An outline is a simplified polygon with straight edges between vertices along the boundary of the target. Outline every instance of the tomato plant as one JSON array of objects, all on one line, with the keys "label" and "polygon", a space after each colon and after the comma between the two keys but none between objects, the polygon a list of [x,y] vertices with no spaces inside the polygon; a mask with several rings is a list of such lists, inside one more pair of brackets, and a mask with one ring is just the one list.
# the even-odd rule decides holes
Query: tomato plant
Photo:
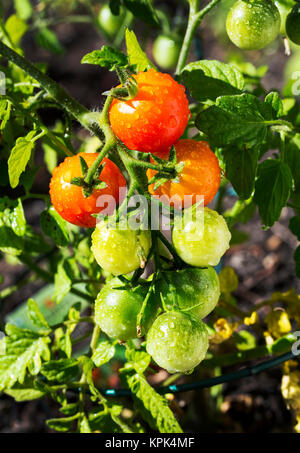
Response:
[{"label": "tomato plant", "polygon": [[169,70],[175,67],[178,60],[179,55],[181,47],[179,40],[175,40],[168,36],[164,35],[159,35],[156,39],[153,44],[153,56],[155,61],[162,69]]},{"label": "tomato plant", "polygon": [[233,6],[228,14],[226,22],[226,27],[228,35],[232,42],[242,49],[250,50],[263,48],[272,42],[277,36],[280,30],[281,21],[279,12],[272,0],[256,0],[252,1],[238,0]]},{"label": "tomato plant", "polygon": [[119,229],[112,227],[104,221],[97,224],[92,236],[92,250],[97,261],[104,270],[115,275],[127,274],[139,268],[144,266],[151,247],[151,233],[147,230],[133,230],[125,225],[124,229]]},{"label": "tomato plant", "polygon": [[146,72],[140,72],[135,76],[138,86],[138,95],[128,101],[117,100],[113,100],[109,113],[109,117],[112,128],[114,132],[129,149],[155,153],[159,151],[165,150],[177,141],[183,133],[185,129],[190,115],[184,87],[176,82],[171,76],[150,69]]},{"label": "tomato plant", "polygon": [[184,262],[193,266],[216,266],[219,262],[221,258],[229,247],[231,236],[230,232],[224,218],[215,211],[208,208],[203,208],[198,211],[190,207],[190,211],[186,213],[183,219],[175,219],[175,222],[172,234],[173,243],[177,252]]},{"label": "tomato plant", "polygon": [[220,288],[218,276],[211,266],[206,268],[191,268],[173,271],[168,271],[164,272],[156,284],[155,293],[160,295],[161,301],[166,309],[172,310],[177,308],[188,313],[191,313],[201,319],[211,313],[216,306],[218,302],[220,294]]},{"label": "tomato plant", "polygon": [[51,202],[61,217],[69,222],[78,226],[91,228],[96,226],[96,218],[92,215],[100,212],[104,207],[97,206],[97,200],[100,195],[111,195],[117,202],[119,199],[119,189],[126,186],[126,181],[122,174],[115,164],[105,157],[102,162],[103,168],[94,189],[84,194],[81,184],[84,184],[83,177],[87,175],[88,170],[95,161],[98,155],[97,153],[80,153],[75,156],[68,157],[59,166],[54,169],[50,185],[50,192]]},{"label": "tomato plant", "polygon": [[286,19],[286,29],[287,35],[292,42],[300,46],[300,8],[299,4],[296,4],[288,15]]},{"label": "tomato plant", "polygon": [[[25,0],[1,7],[1,22],[0,135],[1,139],[0,182],[4,194],[0,200],[0,272],[17,266],[18,280],[10,284],[7,277],[0,292],[1,302],[12,301],[13,311],[6,314],[6,303],[0,314],[0,392],[19,402],[48,397],[60,408],[61,416],[47,420],[48,428],[63,432],[143,433],[148,430],[169,433],[190,432],[189,419],[174,398],[180,391],[212,386],[256,373],[289,360],[283,368],[282,394],[297,420],[294,430],[299,431],[299,365],[294,359],[297,336],[293,328],[300,323],[299,296],[295,289],[278,289],[256,303],[254,291],[246,305],[238,289],[241,262],[232,260],[237,271],[228,266],[227,257],[249,237],[240,227],[255,218],[266,231],[280,221],[282,210],[290,224],[284,230],[288,243],[294,245],[295,275],[300,276],[300,171],[300,88],[294,56],[286,67],[287,86],[269,91],[265,82],[266,64],[257,68],[252,61],[267,58],[273,47],[266,52],[254,52],[254,56],[230,55],[228,62],[203,58],[201,35],[202,20],[222,0],[212,0],[200,8],[200,0],[187,0],[166,5],[175,16],[171,25],[164,9],[149,0],[112,0],[100,9],[92,2],[71,1],[35,2]],[[80,75],[75,58],[68,67],[69,41],[57,25],[79,23],[91,33],[96,32],[105,44],[82,57],[82,64],[94,65],[108,85],[102,97],[98,91],[92,93],[93,105],[86,107],[50,76],[52,59],[43,59],[44,52],[59,55],[74,78]],[[240,49],[261,50],[280,34],[280,14],[272,0],[239,0],[221,21],[223,29]],[[266,246],[270,253],[263,259],[259,282],[272,276],[275,244],[273,233]],[[286,32],[291,41],[298,43],[298,4],[287,17]],[[221,385],[206,395],[214,415],[220,415]],[[27,58],[30,42],[43,50],[34,65]],[[159,71],[145,53],[153,45],[154,60],[162,70],[177,67],[171,75]],[[229,367],[237,367],[256,359],[260,363],[237,372]],[[110,71],[120,80],[107,83]],[[131,29],[135,24],[142,33],[141,39]],[[262,253],[247,246],[258,260]],[[83,96],[93,88],[84,84]],[[188,383],[183,375],[193,373]],[[247,230],[251,236],[252,222]]]},{"label": "tomato plant", "polygon": [[100,8],[98,16],[98,19],[101,26],[107,34],[108,36],[113,38],[119,30],[123,22],[125,11],[121,10],[118,15],[113,14],[108,4],[105,4]]},{"label": "tomato plant", "polygon": [[[138,320],[138,315],[141,310],[147,291],[146,287],[137,287],[132,290],[127,288],[122,281],[116,278],[111,280],[102,288],[97,297],[95,307],[95,321],[100,327],[102,331],[106,333],[109,337],[116,338],[121,341],[126,341],[132,339],[137,338],[138,334],[137,328]],[[153,303],[149,304],[146,316],[144,319],[144,328],[146,331],[153,322],[157,308],[154,300]]]},{"label": "tomato plant", "polygon": [[[183,207],[187,208],[197,202],[197,196],[203,196],[205,205],[211,202],[219,189],[221,178],[221,171],[217,157],[211,150],[207,142],[188,139],[183,139],[174,144],[177,160],[183,167],[173,180],[169,180],[155,188],[155,182],[149,186],[150,193],[154,195],[161,196],[165,195],[174,200],[174,205],[178,208]],[[147,173],[150,182],[158,173],[150,168]],[[165,152],[161,152],[160,157],[165,157]]]},{"label": "tomato plant", "polygon": [[203,322],[192,315],[182,312],[170,312],[162,314],[155,320],[148,333],[147,338],[147,351],[153,358],[157,364],[171,373],[179,372],[188,373],[204,359],[208,346],[208,333]]},{"label": "tomato plant", "polygon": [[283,35],[286,35],[286,19],[288,15],[293,7],[295,3],[295,2],[290,0],[286,1],[280,0],[281,1],[276,1],[275,4],[278,9],[280,13],[281,21],[280,33]]}]

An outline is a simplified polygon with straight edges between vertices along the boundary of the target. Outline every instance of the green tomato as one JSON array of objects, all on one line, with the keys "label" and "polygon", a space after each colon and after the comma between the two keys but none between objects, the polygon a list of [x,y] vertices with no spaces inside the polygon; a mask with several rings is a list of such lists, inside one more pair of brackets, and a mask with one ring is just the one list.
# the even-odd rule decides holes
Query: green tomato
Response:
[{"label": "green tomato", "polygon": [[182,219],[175,218],[174,226],[172,234],[172,238],[175,249],[183,261],[190,265],[198,267],[216,266],[219,262],[221,258],[229,247],[229,243],[231,238],[231,234],[223,217],[215,211],[206,207],[197,211],[197,216],[195,216],[195,211],[191,208],[185,214]]},{"label": "green tomato", "polygon": [[[121,341],[126,341],[137,337],[137,318],[142,306],[147,293],[147,288],[140,286],[131,289],[121,288],[125,285],[118,278],[114,278],[106,283],[99,293],[96,300],[95,307],[95,322],[101,329],[105,333],[110,337],[119,339]],[[152,300],[148,302],[144,316],[143,332],[147,332],[150,326],[154,320],[157,309],[156,303]]]},{"label": "green tomato", "polygon": [[110,8],[108,4],[106,4],[99,10],[98,20],[101,26],[107,34],[109,37],[113,38],[119,30],[123,22],[124,16],[124,9],[122,8],[120,9],[120,13],[119,15],[115,15],[112,13]]},{"label": "green tomato", "polygon": [[299,3],[294,6],[294,7],[287,17],[286,22],[286,30],[288,38],[294,43],[298,45],[300,45],[300,5]]},{"label": "green tomato", "polygon": [[208,315],[216,306],[218,302],[220,294],[220,288],[219,279],[213,267],[206,268],[191,268],[180,270],[163,272],[161,279],[158,280],[155,286],[155,292],[159,297],[163,298],[164,306],[171,311],[177,306],[182,310],[192,314],[201,319]]},{"label": "green tomato", "polygon": [[295,4],[294,1],[288,0],[275,0],[275,4],[279,11],[281,17],[281,21],[280,34],[285,35],[286,35],[286,19],[291,10]]},{"label": "green tomato", "polygon": [[182,312],[168,312],[159,316],[152,325],[148,333],[146,340],[146,350],[152,357],[159,366],[165,369],[170,373],[174,373],[178,372],[187,373],[191,372],[205,357],[208,347],[208,332],[204,323],[192,315]]},{"label": "green tomato", "polygon": [[115,227],[110,226],[108,222],[103,221],[98,223],[92,235],[92,251],[97,262],[104,270],[116,276],[129,273],[137,269],[142,266],[149,253],[151,246],[151,232],[148,230],[141,230],[123,229],[119,228],[120,223]]},{"label": "green tomato", "polygon": [[281,21],[279,12],[272,0],[238,0],[228,13],[226,23],[226,30],[231,41],[239,48],[247,50],[255,50],[264,48],[276,38],[280,31],[280,27]]},{"label": "green tomato", "polygon": [[162,69],[169,70],[175,67],[177,63],[179,57],[181,46],[179,42],[165,35],[161,35],[154,41],[153,48],[153,55],[156,62]]}]

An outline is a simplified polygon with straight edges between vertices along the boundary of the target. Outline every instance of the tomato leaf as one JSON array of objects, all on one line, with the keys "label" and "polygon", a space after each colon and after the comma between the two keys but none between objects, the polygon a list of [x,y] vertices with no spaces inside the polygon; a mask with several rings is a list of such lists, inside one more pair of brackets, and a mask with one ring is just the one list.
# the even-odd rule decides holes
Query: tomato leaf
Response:
[{"label": "tomato leaf", "polygon": [[5,26],[6,31],[10,37],[12,41],[16,46],[20,44],[21,39],[26,32],[28,28],[26,22],[16,15],[11,15],[7,20]]},{"label": "tomato leaf", "polygon": [[241,149],[236,146],[234,147],[227,147],[224,151],[224,158],[226,165],[226,175],[232,184],[235,190],[241,199],[248,199],[251,195],[253,191],[258,163],[259,151],[258,147],[249,149],[245,147]]},{"label": "tomato leaf", "polygon": [[214,100],[220,96],[227,95],[240,94],[244,88],[245,82],[242,74],[236,67],[214,60],[203,60],[199,61],[193,62],[185,66],[181,74],[181,78],[193,97],[199,101]]},{"label": "tomato leaf", "polygon": [[35,135],[35,130],[28,133],[26,137],[21,137],[17,139],[16,143],[11,152],[8,162],[9,179],[12,188],[16,188],[19,183],[19,179],[21,174],[25,169],[30,158],[35,145],[33,139]]},{"label": "tomato leaf", "polygon": [[16,12],[17,12],[17,16],[25,21],[29,19],[32,15],[33,11],[33,8],[30,2],[30,0],[14,0],[14,4]]},{"label": "tomato leaf", "polygon": [[50,339],[49,337],[39,336],[38,334],[26,329],[21,329],[11,324],[7,324],[6,329],[7,337],[4,338],[5,344],[5,355],[0,355],[0,390],[9,389],[13,387],[16,382],[22,383],[24,382],[27,369],[31,368],[36,375],[40,370],[42,364],[40,359],[49,360],[50,358],[50,352],[48,346]]},{"label": "tomato leaf", "polygon": [[66,52],[64,48],[60,42],[57,36],[53,31],[46,27],[44,27],[39,29],[35,36],[35,39],[38,45],[44,49],[55,55],[62,55]]},{"label": "tomato leaf", "polygon": [[18,255],[23,252],[22,251],[24,247],[24,243],[21,237],[18,236],[13,232],[14,231],[6,226],[0,226],[0,250],[5,253],[13,255]]},{"label": "tomato leaf", "polygon": [[54,280],[55,287],[54,292],[54,300],[59,304],[70,291],[72,286],[72,281],[63,262],[60,262],[57,268],[57,272],[55,273]]},{"label": "tomato leaf", "polygon": [[78,362],[76,359],[72,359],[66,358],[68,359],[64,359],[52,360],[47,362],[42,366],[40,371],[42,375],[46,377],[48,381],[66,382],[70,381],[78,376],[79,370]]},{"label": "tomato leaf", "polygon": [[46,422],[47,424],[50,428],[59,432],[66,432],[70,430],[75,420],[79,418],[80,414],[75,414],[74,416],[62,418],[58,418],[48,419]]},{"label": "tomato leaf", "polygon": [[244,94],[233,96],[224,96],[217,98],[215,106],[212,106],[198,114],[195,123],[198,129],[208,135],[210,141],[220,146],[244,143],[243,144],[249,148],[262,143],[266,140],[267,132],[268,122],[274,119],[273,110],[270,104],[261,101],[255,96],[251,94]]},{"label": "tomato leaf", "polygon": [[181,433],[182,430],[169,407],[166,399],[160,395],[150,386],[145,378],[142,374],[137,373],[135,369],[123,368],[121,371],[120,375],[122,382],[130,388],[134,398],[136,406],[145,420],[149,423],[150,427],[155,430],[157,429],[162,433]]},{"label": "tomato leaf", "polygon": [[47,331],[50,329],[49,325],[40,310],[37,303],[32,299],[29,299],[27,303],[27,308],[28,316],[31,322],[43,332]]},{"label": "tomato leaf", "polygon": [[130,64],[136,66],[137,71],[144,71],[150,68],[156,69],[154,65],[148,58],[145,53],[141,48],[134,32],[126,29],[125,37],[126,41],[127,53],[129,58]]},{"label": "tomato leaf", "polygon": [[67,246],[69,243],[69,235],[67,226],[67,222],[57,213],[52,205],[50,208],[42,212],[40,216],[40,221],[43,232],[50,237],[54,241],[56,245],[61,246]]},{"label": "tomato leaf", "polygon": [[93,353],[92,358],[93,361],[96,366],[99,367],[108,362],[114,357],[115,351],[115,346],[108,341],[105,340],[100,342],[99,343]]},{"label": "tomato leaf", "polygon": [[25,235],[26,229],[26,221],[24,212],[22,202],[20,198],[16,200],[12,200],[7,197],[0,198],[0,224],[4,225],[12,229],[12,230],[16,235],[21,237]]},{"label": "tomato leaf", "polygon": [[156,13],[152,5],[152,4],[151,0],[123,0],[123,2],[127,9],[129,9],[134,15],[136,17],[140,19],[147,24],[154,26],[158,26],[159,25],[159,21]]},{"label": "tomato leaf", "polygon": [[126,358],[132,365],[138,373],[144,373],[147,369],[151,361],[151,356],[147,353],[143,351],[136,350],[132,348],[127,348],[125,354]]},{"label": "tomato leaf", "polygon": [[286,143],[285,162],[288,164],[293,176],[295,188],[295,193],[300,193],[300,135],[299,133],[294,136],[292,140]]},{"label": "tomato leaf", "polygon": [[265,102],[270,104],[272,107],[276,116],[279,118],[279,117],[283,116],[283,104],[278,93],[276,92],[271,92],[266,96],[265,101]]},{"label": "tomato leaf", "polygon": [[20,402],[29,401],[41,398],[45,395],[45,393],[41,391],[31,387],[23,386],[20,385],[16,386],[15,384],[14,388],[6,390],[5,393],[6,394],[12,397],[16,402]]},{"label": "tomato leaf", "polygon": [[85,64],[89,64],[98,65],[102,67],[105,67],[111,71],[116,70],[116,66],[120,67],[124,67],[128,66],[129,62],[128,63],[128,58],[124,53],[104,44],[100,50],[96,50],[92,52],[87,54],[82,58],[81,63]]},{"label": "tomato leaf", "polygon": [[258,168],[258,178],[255,185],[255,189],[254,200],[258,206],[260,215],[265,226],[270,227],[279,219],[282,209],[287,203],[293,183],[292,174],[287,164],[277,159],[267,159],[260,164]]}]

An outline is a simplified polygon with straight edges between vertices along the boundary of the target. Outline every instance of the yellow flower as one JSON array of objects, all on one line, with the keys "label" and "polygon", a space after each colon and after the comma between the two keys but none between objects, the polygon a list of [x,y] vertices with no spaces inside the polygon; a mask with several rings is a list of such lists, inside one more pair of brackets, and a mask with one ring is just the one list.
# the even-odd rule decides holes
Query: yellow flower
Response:
[{"label": "yellow flower", "polygon": [[257,313],[255,311],[251,313],[250,317],[245,317],[244,320],[244,324],[248,326],[253,325],[259,322],[259,317]]},{"label": "yellow flower", "polygon": [[278,310],[274,310],[266,316],[265,321],[267,325],[269,333],[275,338],[279,338],[285,335],[290,332],[292,327],[291,326],[287,312],[283,310],[279,309]]},{"label": "yellow flower", "polygon": [[215,333],[214,335],[210,340],[211,342],[215,344],[219,344],[229,339],[231,336],[236,326],[236,324],[231,324],[224,318],[219,318],[214,324]]}]

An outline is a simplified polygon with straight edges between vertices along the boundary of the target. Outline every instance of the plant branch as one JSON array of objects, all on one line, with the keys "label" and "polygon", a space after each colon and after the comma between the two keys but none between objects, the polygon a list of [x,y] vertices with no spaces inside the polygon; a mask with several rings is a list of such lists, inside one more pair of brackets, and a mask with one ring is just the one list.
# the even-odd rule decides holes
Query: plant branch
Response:
[{"label": "plant branch", "polygon": [[49,95],[64,109],[83,126],[96,135],[100,137],[99,127],[96,123],[96,116],[83,106],[71,96],[69,94],[66,90],[53,80],[47,75],[43,73],[33,64],[0,41],[0,54],[6,58],[21,69],[27,74],[40,83],[40,84]]},{"label": "plant branch", "polygon": [[190,7],[189,14],[188,23],[184,39],[180,53],[176,70],[175,74],[178,76],[181,72],[185,65],[187,61],[188,56],[191,44],[197,28],[200,24],[205,15],[215,6],[222,0],[213,0],[201,10],[198,11],[199,4],[199,0],[190,0]]}]

